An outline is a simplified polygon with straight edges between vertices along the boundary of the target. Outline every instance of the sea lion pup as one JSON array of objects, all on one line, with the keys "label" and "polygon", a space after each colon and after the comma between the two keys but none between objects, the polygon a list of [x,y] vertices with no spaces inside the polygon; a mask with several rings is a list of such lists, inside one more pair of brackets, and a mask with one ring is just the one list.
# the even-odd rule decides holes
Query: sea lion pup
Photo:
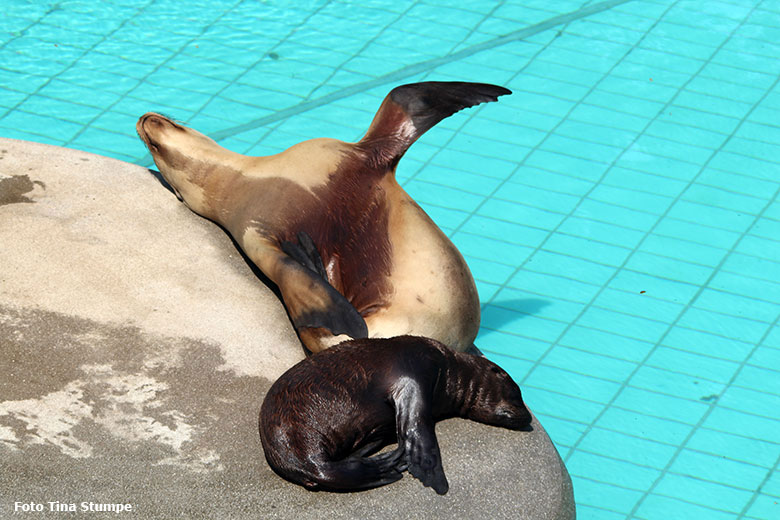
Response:
[{"label": "sea lion pup", "polygon": [[[520,389],[506,372],[484,357],[452,351],[440,342],[420,337],[404,336],[390,339],[363,339],[348,341],[307,358],[291,368],[272,385],[261,407],[259,426],[262,443],[268,463],[280,476],[310,489],[357,490],[380,486],[399,480],[404,469],[440,494],[446,493],[449,487],[444,472],[434,428],[435,420],[456,416],[511,429],[527,429],[533,417],[523,403]],[[383,446],[398,441],[397,449],[373,457],[369,456]]]},{"label": "sea lion pup", "polygon": [[455,82],[426,82],[395,87],[384,100],[364,137],[357,144],[322,138],[302,142],[276,155],[255,158],[228,151],[206,136],[156,113],[146,113],[137,123],[137,133],[149,149],[162,176],[190,209],[227,229],[248,257],[279,289],[291,319],[305,346],[314,353],[351,337],[389,337],[411,334],[434,338],[459,351],[469,348],[477,334],[481,310],[473,278],[461,254],[428,216],[399,185],[394,176],[396,165],[410,145],[437,122],[464,108],[492,100],[511,91],[498,86]]}]

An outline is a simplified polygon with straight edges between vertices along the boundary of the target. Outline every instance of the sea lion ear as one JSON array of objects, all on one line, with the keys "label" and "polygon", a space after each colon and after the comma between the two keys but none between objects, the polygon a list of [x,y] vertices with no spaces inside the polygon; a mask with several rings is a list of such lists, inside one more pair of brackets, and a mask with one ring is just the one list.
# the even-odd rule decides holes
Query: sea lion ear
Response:
[{"label": "sea lion ear", "polygon": [[379,162],[396,163],[412,143],[422,134],[443,119],[465,108],[486,102],[496,101],[499,96],[512,93],[508,89],[494,85],[479,83],[455,82],[422,82],[395,87],[385,98],[361,143],[370,144],[370,149],[377,153]]}]

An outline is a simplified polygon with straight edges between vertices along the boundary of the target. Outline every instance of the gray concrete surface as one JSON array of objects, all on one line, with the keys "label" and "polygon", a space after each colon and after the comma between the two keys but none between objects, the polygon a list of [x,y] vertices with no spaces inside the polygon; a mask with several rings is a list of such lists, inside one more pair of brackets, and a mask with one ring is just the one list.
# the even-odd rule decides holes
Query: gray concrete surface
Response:
[{"label": "gray concrete surface", "polygon": [[[409,476],[389,486],[361,493],[309,492],[277,477],[266,464],[257,432],[257,414],[264,394],[274,379],[305,355],[277,297],[255,274],[223,230],[189,212],[147,169],[79,151],[0,138],[0,518],[90,517],[149,518],[484,518],[573,519],[572,482],[542,426],[535,422],[534,432],[514,432],[454,418],[436,425],[451,491],[440,497]],[[121,513],[85,513],[104,504],[123,504]],[[61,513],[72,504],[78,512],[68,515]]]}]

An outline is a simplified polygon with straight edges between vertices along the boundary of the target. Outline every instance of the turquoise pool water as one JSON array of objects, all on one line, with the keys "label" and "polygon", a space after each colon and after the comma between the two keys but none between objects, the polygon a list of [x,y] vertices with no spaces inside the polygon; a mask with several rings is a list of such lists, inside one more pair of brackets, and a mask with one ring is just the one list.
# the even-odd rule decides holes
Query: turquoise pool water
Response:
[{"label": "turquoise pool water", "polygon": [[308,137],[360,138],[384,95],[396,84],[430,79],[492,82],[512,88],[513,95],[444,120],[415,144],[399,166],[398,178],[463,251],[478,282],[484,313],[478,346],[512,373],[553,439],[572,474],[580,519],[780,519],[780,242],[780,87],[780,1],[694,1],[674,0],[470,2],[454,8],[446,0],[399,0],[260,2],[236,0],[182,2],[171,0],[30,2],[6,0],[0,20],[0,136],[71,147],[151,166],[133,125],[147,109],[170,114],[243,154],[270,154]]}]

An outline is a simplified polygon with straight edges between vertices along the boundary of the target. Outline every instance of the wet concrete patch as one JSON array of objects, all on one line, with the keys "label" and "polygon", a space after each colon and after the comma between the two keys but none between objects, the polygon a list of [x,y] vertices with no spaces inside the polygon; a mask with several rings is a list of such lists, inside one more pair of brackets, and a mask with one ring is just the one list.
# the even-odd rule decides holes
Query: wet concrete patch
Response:
[{"label": "wet concrete patch", "polygon": [[40,186],[41,188],[45,189],[45,185],[42,181],[33,180],[27,175],[14,175],[7,177],[0,177],[0,206],[17,203],[32,203],[35,201],[26,195],[34,190],[36,185]]},{"label": "wet concrete patch", "polygon": [[[204,502],[186,498],[196,489],[223,487],[250,491],[255,474],[266,470],[257,433],[257,412],[269,382],[259,377],[236,376],[231,372],[218,369],[225,364],[218,347],[191,339],[150,336],[133,327],[109,325],[46,311],[0,306],[0,336],[3,347],[0,372],[7,375],[0,383],[0,471],[4,476],[4,498],[0,511],[8,511],[15,501],[44,503],[50,501],[79,503],[83,501],[131,503],[151,516],[205,513],[203,507],[232,509],[233,500]],[[177,489],[175,496],[157,491]]]}]

